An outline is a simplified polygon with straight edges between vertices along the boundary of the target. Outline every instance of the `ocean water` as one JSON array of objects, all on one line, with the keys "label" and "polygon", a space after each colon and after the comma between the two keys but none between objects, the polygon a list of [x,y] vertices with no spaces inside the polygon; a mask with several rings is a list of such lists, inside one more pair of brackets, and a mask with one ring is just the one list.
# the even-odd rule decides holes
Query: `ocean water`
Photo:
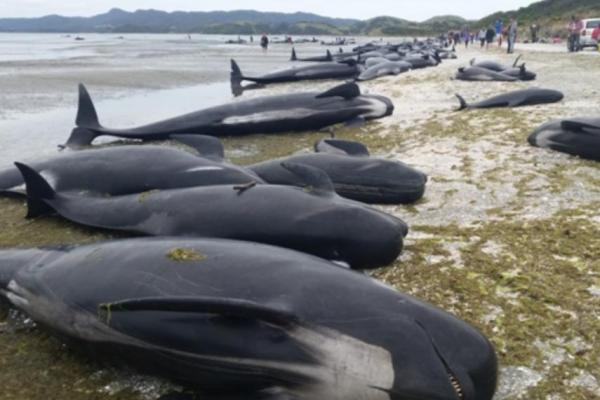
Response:
[{"label": "ocean water", "polygon": [[[230,59],[235,58],[245,73],[258,74],[289,67],[292,45],[271,43],[267,52],[262,51],[255,36],[253,44],[246,35],[247,44],[226,44],[226,40],[236,40],[238,36],[208,35],[147,34],[81,34],[82,41],[75,40],[76,35],[54,34],[0,34],[0,167],[4,167],[17,160],[24,160],[51,155],[56,152],[57,145],[65,142],[74,124],[77,100],[77,83],[85,83],[93,98],[102,123],[110,127],[127,127],[151,122],[234,100],[229,85]],[[335,52],[339,49],[324,46],[319,43],[304,43],[294,45],[299,56],[323,55],[327,48]],[[311,90],[314,84],[308,83],[295,86],[300,90]],[[276,88],[245,95],[245,97],[269,93]],[[283,40],[282,36],[272,36],[271,41]],[[359,44],[373,39],[358,38]],[[329,41],[333,38],[320,37],[317,39]]]}]

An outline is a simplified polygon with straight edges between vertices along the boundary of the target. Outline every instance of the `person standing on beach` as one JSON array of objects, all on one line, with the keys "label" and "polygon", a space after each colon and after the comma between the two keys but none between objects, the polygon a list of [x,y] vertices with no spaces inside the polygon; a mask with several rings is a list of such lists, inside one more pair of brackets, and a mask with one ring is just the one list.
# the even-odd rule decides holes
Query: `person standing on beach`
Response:
[{"label": "person standing on beach", "polygon": [[480,48],[483,48],[485,44],[486,38],[486,31],[483,27],[478,33],[478,39],[480,42]]},{"label": "person standing on beach", "polygon": [[263,34],[260,41],[260,44],[263,50],[263,52],[266,52],[268,48],[269,40],[266,34]]},{"label": "person standing on beach", "polygon": [[468,48],[468,45],[471,37],[468,27],[463,28],[462,37],[463,39],[465,44],[465,48]]},{"label": "person standing on beach", "polygon": [[570,22],[568,26],[569,36],[569,51],[580,51],[580,35],[583,28],[583,23],[580,19],[573,15]]},{"label": "person standing on beach", "polygon": [[498,47],[500,47],[502,46],[503,36],[503,24],[502,20],[498,19],[495,24],[495,32],[498,37]]},{"label": "person standing on beach", "polygon": [[516,19],[513,17],[510,18],[510,23],[509,25],[507,35],[508,33],[508,46],[507,53],[510,54],[514,52],[514,47],[517,36],[518,25]]},{"label": "person standing on beach", "polygon": [[495,29],[490,25],[487,30],[485,34],[486,46],[486,50],[489,50],[490,45],[493,41],[496,33],[495,34]]}]

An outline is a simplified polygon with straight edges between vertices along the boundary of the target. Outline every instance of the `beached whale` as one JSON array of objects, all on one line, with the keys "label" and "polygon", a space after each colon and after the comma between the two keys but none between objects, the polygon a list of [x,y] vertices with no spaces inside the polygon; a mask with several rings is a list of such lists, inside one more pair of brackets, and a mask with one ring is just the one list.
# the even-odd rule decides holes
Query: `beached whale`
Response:
[{"label": "beached whale", "polygon": [[502,74],[515,77],[519,80],[523,81],[527,81],[536,80],[537,74],[531,71],[526,69],[524,62],[521,66],[507,69],[501,71]]},{"label": "beached whale", "polygon": [[411,203],[420,199],[424,194],[427,176],[421,172],[401,162],[369,157],[368,152],[361,143],[332,139],[327,139],[316,145],[322,152],[297,154],[247,166],[268,183],[289,185],[304,186],[303,181],[284,167],[282,163],[295,163],[313,166],[324,170],[332,181],[334,189],[340,196],[367,203],[386,204]]},{"label": "beached whale", "polygon": [[518,62],[523,55],[519,55],[515,60],[512,65],[505,65],[495,61],[487,60],[476,62],[476,59],[474,58],[470,60],[470,66],[488,69],[494,71],[499,72],[513,68],[517,67]]},{"label": "beached whale", "polygon": [[368,68],[359,75],[356,79],[358,81],[363,81],[375,79],[382,76],[393,75],[397,75],[404,72],[408,71],[412,68],[412,64],[408,62],[404,61],[384,61],[376,64]]},{"label": "beached whale", "polygon": [[491,400],[495,389],[497,369],[496,353],[488,340],[472,326],[441,310],[365,276],[311,256],[280,248],[251,243],[222,240],[144,238],[53,249],[0,250],[0,294],[42,326],[50,329],[73,347],[80,347],[96,358],[136,368],[141,371],[173,379],[197,389],[213,393],[207,399],[224,394],[231,400],[263,399],[332,400],[394,400],[398,399]]},{"label": "beached whale", "polygon": [[405,57],[402,60],[411,64],[411,69],[419,69],[429,67],[436,66],[441,63],[441,59],[437,53],[433,53],[432,55],[428,54],[423,55],[419,54],[412,54]]},{"label": "beached whale", "polygon": [[469,81],[518,81],[519,79],[513,76],[508,75],[485,68],[477,67],[462,67],[458,69],[455,79]]},{"label": "beached whale", "polygon": [[[245,184],[251,182],[264,182],[251,170],[228,163],[223,160],[223,146],[217,138],[193,134],[200,156],[173,147],[145,145],[112,146],[98,149],[64,153],[47,160],[33,162],[28,164],[48,180],[54,190],[62,192],[73,191],[105,196],[114,196],[138,193],[147,191],[199,186],[226,184]],[[14,167],[0,172],[0,195],[7,192],[24,193],[19,187],[24,183],[21,173]],[[190,138],[186,135],[183,140]]]},{"label": "beached whale", "polygon": [[77,127],[72,132],[65,146],[76,148],[89,145],[96,137],[106,135],[129,139],[154,140],[164,140],[175,134],[187,135],[202,134],[214,136],[239,135],[257,133],[272,133],[314,130],[335,124],[358,119],[373,119],[391,115],[393,108],[391,101],[385,97],[374,95],[362,95],[357,85],[353,83],[346,83],[321,93],[316,92],[292,93],[281,95],[261,97],[244,101],[239,101],[206,109],[143,126],[126,129],[112,129],[104,127],[99,123],[96,111],[88,92],[83,85],[79,85],[79,104],[76,122]]},{"label": "beached whale", "polygon": [[487,61],[475,62],[475,59],[473,59],[469,62],[472,67],[483,68],[506,75],[511,76],[519,80],[524,81],[528,81],[536,79],[537,74],[531,71],[527,70],[524,63],[519,66],[517,64],[522,55],[519,55],[515,60],[512,66],[508,65],[504,65],[500,63],[493,61],[485,60]]},{"label": "beached whale", "polygon": [[318,56],[299,58],[296,53],[295,48],[292,48],[292,51],[290,61],[312,62],[329,62],[333,61],[333,57],[330,51],[328,50],[326,51],[326,55],[324,56]]},{"label": "beached whale", "polygon": [[236,62],[231,59],[231,72],[230,77],[232,89],[240,85],[244,81],[248,81],[259,84],[265,84],[291,82],[310,80],[337,79],[348,79],[356,77],[361,72],[362,67],[352,60],[348,60],[343,62],[323,62],[300,67],[294,67],[271,73],[260,76],[250,76],[244,75]]},{"label": "beached whale", "polygon": [[592,160],[600,161],[600,118],[590,118],[581,117],[552,121],[544,124],[531,133],[527,141],[534,146],[547,148]]},{"label": "beached whale", "polygon": [[562,92],[550,89],[528,88],[529,89],[517,90],[506,93],[484,100],[474,103],[467,103],[458,93],[456,96],[460,102],[460,106],[457,110],[481,108],[508,107],[515,107],[542,104],[554,103],[562,100],[564,96]]},{"label": "beached whale", "polygon": [[108,197],[94,197],[57,192],[34,170],[22,164],[17,163],[26,183],[29,217],[34,217],[51,209],[68,220],[88,226],[156,236],[185,236],[226,238],[252,241],[292,248],[332,260],[343,262],[357,269],[377,268],[392,263],[401,252],[403,239],[409,229],[402,220],[358,202],[336,196],[330,178],[318,168],[296,164],[285,164],[287,168],[306,182],[303,188],[278,185],[220,185],[144,192],[140,194]]}]

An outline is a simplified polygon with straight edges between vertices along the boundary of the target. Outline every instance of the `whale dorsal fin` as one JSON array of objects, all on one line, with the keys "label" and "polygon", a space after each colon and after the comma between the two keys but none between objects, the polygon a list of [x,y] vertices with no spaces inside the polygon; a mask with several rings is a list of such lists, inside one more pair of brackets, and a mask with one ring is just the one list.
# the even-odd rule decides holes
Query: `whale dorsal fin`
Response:
[{"label": "whale dorsal fin", "polygon": [[332,61],[333,59],[333,57],[330,51],[328,49],[326,52],[326,60],[328,61]]},{"label": "whale dorsal fin", "polygon": [[370,154],[367,147],[363,144],[359,142],[339,139],[323,139],[315,144],[314,148],[316,152],[321,153],[326,153],[339,154],[341,153],[353,156],[369,156]]},{"label": "whale dorsal fin", "polygon": [[224,148],[221,141],[215,137],[205,135],[189,134],[174,134],[169,136],[170,139],[181,143],[193,148],[193,149],[197,151],[200,156],[217,160],[221,160],[224,159]]},{"label": "whale dorsal fin", "polygon": [[337,96],[342,97],[345,99],[351,99],[360,96],[360,89],[357,84],[353,83],[346,83],[335,87],[316,96],[316,98],[320,98],[335,97]]},{"label": "whale dorsal fin", "polygon": [[286,169],[299,178],[305,185],[305,190],[312,193],[323,196],[331,196],[335,193],[333,184],[326,172],[319,168],[299,163],[284,162],[280,164]]},{"label": "whale dorsal fin", "polygon": [[294,314],[286,310],[272,306],[263,305],[258,303],[242,299],[228,298],[185,296],[175,296],[171,297],[150,297],[120,300],[116,302],[100,304],[98,308],[99,317],[107,324],[109,324],[112,313],[147,311],[186,313],[213,314],[238,318],[258,320],[280,326],[289,326],[299,322],[299,318]]},{"label": "whale dorsal fin", "polygon": [[93,102],[89,93],[84,85],[81,82],[78,87],[79,93],[78,107],[76,119],[76,126],[80,127],[91,128],[99,128],[100,126],[97,114]]},{"label": "whale dorsal fin", "polygon": [[27,218],[33,218],[50,213],[53,211],[52,207],[45,202],[48,200],[53,200],[57,195],[55,191],[45,179],[35,170],[27,165],[15,161],[15,166],[18,168],[22,175],[25,183],[27,195],[27,205],[28,207]]}]

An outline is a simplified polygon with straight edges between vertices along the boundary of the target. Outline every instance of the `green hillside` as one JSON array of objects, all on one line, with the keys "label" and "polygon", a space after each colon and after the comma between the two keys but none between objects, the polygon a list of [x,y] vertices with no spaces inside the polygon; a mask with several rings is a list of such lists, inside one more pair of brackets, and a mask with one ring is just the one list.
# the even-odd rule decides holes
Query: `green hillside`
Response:
[{"label": "green hillside", "polygon": [[525,33],[530,25],[535,23],[540,26],[540,35],[543,37],[561,36],[563,37],[567,35],[566,27],[572,15],[578,16],[582,18],[600,17],[600,0],[544,0],[518,10],[507,12],[499,12],[484,18],[478,22],[477,26],[486,26],[492,23],[498,19],[502,19],[506,23],[510,17],[516,17],[521,30]]}]

